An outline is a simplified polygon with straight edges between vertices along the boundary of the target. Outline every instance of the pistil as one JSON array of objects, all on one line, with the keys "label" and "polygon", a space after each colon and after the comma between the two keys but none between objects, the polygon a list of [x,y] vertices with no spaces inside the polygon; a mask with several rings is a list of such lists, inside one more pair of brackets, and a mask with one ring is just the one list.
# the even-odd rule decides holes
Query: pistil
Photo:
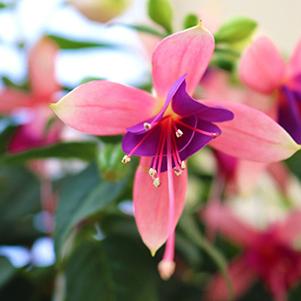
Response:
[{"label": "pistil", "polygon": [[[164,255],[162,260],[159,264],[158,269],[161,277],[165,280],[169,279],[171,277],[175,270],[174,254],[175,244],[174,222],[175,214],[175,205],[174,184],[172,170],[172,138],[168,135],[167,142],[167,169],[168,185],[169,207],[169,211],[168,230],[169,236],[166,245]],[[172,120],[169,124],[170,131],[172,127]]]}]

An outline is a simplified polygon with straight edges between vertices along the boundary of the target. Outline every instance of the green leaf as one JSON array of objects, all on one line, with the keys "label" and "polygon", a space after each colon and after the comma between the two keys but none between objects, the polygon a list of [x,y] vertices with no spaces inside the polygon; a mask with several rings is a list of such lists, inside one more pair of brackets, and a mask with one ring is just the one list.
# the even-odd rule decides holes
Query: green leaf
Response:
[{"label": "green leaf", "polygon": [[5,1],[0,1],[0,9],[5,9],[14,8],[15,4],[15,2],[10,3]]},{"label": "green leaf", "polygon": [[17,270],[14,268],[7,258],[1,256],[0,259],[0,272],[1,270],[0,277],[0,287],[4,286],[9,280],[13,277]]},{"label": "green leaf", "polygon": [[217,53],[215,53],[210,63],[211,66],[214,66],[221,69],[226,71],[231,72],[235,70],[236,63],[236,59],[231,56],[226,55]]},{"label": "green leaf", "polygon": [[119,197],[126,186],[127,179],[116,182],[111,182],[102,180],[99,175],[99,172],[95,166],[91,166],[79,174],[66,178],[60,186],[60,194],[59,203],[56,214],[56,226],[54,235],[56,252],[59,253],[65,241],[68,237],[73,227],[77,225],[80,222],[98,213],[103,209],[104,209]]},{"label": "green leaf", "polygon": [[229,277],[227,266],[227,262],[223,255],[203,236],[201,234],[198,229],[197,225],[193,219],[187,215],[184,215],[180,221],[180,227],[192,241],[193,241],[211,257],[214,261],[220,270],[225,279],[228,288],[228,292],[229,296],[228,301],[233,300],[233,288],[230,276]]},{"label": "green leaf", "polygon": [[23,167],[10,166],[0,167],[0,243],[26,243],[36,238],[39,233],[34,227],[33,223],[34,215],[35,214],[40,211],[41,206],[40,197],[40,185],[37,178],[29,171]]},{"label": "green leaf", "polygon": [[65,159],[80,159],[86,161],[91,161],[96,158],[97,150],[97,142],[87,141],[85,142],[67,142],[54,144],[46,147],[33,149],[13,155],[8,154],[4,156],[0,159],[0,162],[12,164],[18,164],[23,163],[29,160],[36,159],[56,158]]},{"label": "green leaf", "polygon": [[112,25],[117,25],[131,29],[132,29],[139,32],[148,34],[159,37],[160,38],[164,38],[166,35],[155,29],[149,26],[142,24],[131,24],[119,23],[115,23]]},{"label": "green leaf", "polygon": [[70,258],[66,266],[66,301],[103,301],[158,301],[157,291],[155,286],[157,278],[152,260],[146,248],[132,240],[117,236],[107,238],[102,241],[86,241],[79,246]]},{"label": "green leaf", "polygon": [[9,117],[2,117],[4,118],[0,118],[1,127],[0,134],[0,153],[1,155],[7,151],[10,141],[14,134],[17,128],[17,126],[15,122]]},{"label": "green leaf", "polygon": [[196,15],[194,14],[190,14],[186,16],[183,23],[183,28],[186,29],[187,29],[191,27],[196,26],[199,22],[199,17]]},{"label": "green leaf", "polygon": [[64,37],[51,34],[48,34],[49,39],[50,38],[57,43],[60,48],[66,50],[70,50],[90,48],[108,48],[112,49],[117,47],[116,43],[115,45],[111,43],[107,42],[89,41],[80,41],[71,39]]},{"label": "green leaf", "polygon": [[128,171],[127,167],[122,164],[121,161],[124,155],[124,152],[123,152],[120,144],[110,144],[108,143],[103,145],[100,152],[99,153],[97,162],[100,169],[104,178],[108,180],[115,180],[119,179],[124,176],[124,174]]},{"label": "green leaf", "polygon": [[301,179],[301,152],[298,152],[295,154],[287,160],[286,159],[286,163],[291,171],[300,179]]},{"label": "green leaf", "polygon": [[215,37],[216,43],[234,43],[239,42],[248,38],[251,36],[257,27],[257,22],[251,19],[243,17],[241,17],[232,20],[226,23],[215,33]]},{"label": "green leaf", "polygon": [[165,29],[167,33],[172,33],[172,21],[173,15],[172,8],[171,4],[169,0],[149,0],[148,3],[148,12],[149,16],[153,21],[161,26]]},{"label": "green leaf", "polygon": [[15,82],[8,77],[9,76],[4,75],[0,77],[2,81],[5,86],[10,88],[17,89],[25,91],[29,91],[29,89],[30,89],[28,80],[23,81],[25,82],[17,83]]}]

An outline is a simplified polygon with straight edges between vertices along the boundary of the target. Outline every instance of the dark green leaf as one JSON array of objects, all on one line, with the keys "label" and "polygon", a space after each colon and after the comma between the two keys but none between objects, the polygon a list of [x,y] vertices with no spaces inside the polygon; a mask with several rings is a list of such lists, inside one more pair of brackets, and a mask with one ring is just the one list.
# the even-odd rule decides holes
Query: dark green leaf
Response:
[{"label": "dark green leaf", "polygon": [[301,179],[301,153],[300,151],[298,152],[287,160],[286,161],[287,164],[291,171],[300,179]]},{"label": "dark green leaf", "polygon": [[183,23],[183,28],[186,29],[190,28],[191,27],[195,26],[199,23],[199,19],[198,16],[193,14],[190,14],[186,16]]},{"label": "dark green leaf", "polygon": [[251,19],[243,17],[241,17],[232,20],[226,23],[215,33],[215,37],[216,43],[234,43],[239,42],[248,38],[251,36],[257,27],[257,22]]},{"label": "dark green leaf", "polygon": [[10,141],[14,134],[17,128],[17,126],[16,124],[11,118],[7,117],[2,117],[4,118],[0,118],[0,122],[2,126],[2,128],[0,132],[0,153],[1,155],[6,152],[9,146]]},{"label": "dark green leaf", "polygon": [[3,75],[1,78],[2,81],[5,86],[10,88],[22,90],[27,91],[29,90],[29,83],[30,82],[26,81],[19,83],[17,83],[12,80],[7,76]]},{"label": "dark green leaf", "polygon": [[172,21],[173,15],[172,8],[171,4],[169,0],[148,0],[148,13],[150,17],[153,21],[161,26],[165,29],[167,33],[171,33],[172,31]]},{"label": "dark green leaf", "polygon": [[56,158],[67,159],[80,159],[86,161],[91,161],[96,158],[97,148],[97,143],[90,141],[85,142],[67,142],[54,144],[46,147],[41,148],[37,148],[27,151],[13,155],[6,155],[1,158],[0,161],[6,163],[14,164],[18,164],[23,163],[29,160],[36,159]]},{"label": "dark green leaf", "polygon": [[3,243],[13,243],[17,242],[24,243],[28,240],[31,240],[37,236],[37,230],[33,228],[33,222],[34,214],[40,211],[40,185],[36,177],[29,171],[21,167],[7,167],[0,167],[0,241]]},{"label": "dark green leaf", "polygon": [[211,66],[217,67],[223,70],[230,72],[234,71],[236,65],[236,61],[237,61],[233,56],[225,55],[226,54],[215,53],[210,63]]},{"label": "dark green leaf", "polygon": [[158,299],[155,285],[157,276],[150,256],[146,249],[141,244],[137,244],[130,239],[126,239],[122,237],[111,237],[101,241],[92,241],[83,243],[73,254],[67,264],[66,273],[67,282],[66,297],[66,301],[132,301],[157,301]]},{"label": "dark green leaf", "polygon": [[88,41],[80,41],[71,39],[64,37],[51,34],[49,34],[48,37],[55,41],[61,49],[68,50],[82,49],[89,48],[108,48],[112,49],[117,47],[118,46],[108,42]]},{"label": "dark green leaf", "polygon": [[120,135],[116,136],[116,135],[114,136],[104,136],[98,137],[99,139],[105,143],[114,144],[119,144],[122,140],[123,137]]},{"label": "dark green leaf", "polygon": [[224,277],[228,288],[228,292],[229,296],[228,301],[233,300],[233,289],[231,279],[228,273],[227,262],[222,253],[221,253],[202,235],[199,230],[193,218],[185,214],[180,221],[180,226],[182,230],[186,233],[189,238],[193,241],[211,257],[214,261],[218,267],[220,271]]},{"label": "dark green leaf", "polygon": [[1,287],[7,283],[13,276],[16,272],[17,271],[12,265],[7,258],[3,257],[0,257],[0,287]]},{"label": "dark green leaf", "polygon": [[59,204],[56,215],[55,244],[57,253],[59,252],[64,242],[67,238],[72,228],[80,222],[98,213],[109,205],[120,196],[126,184],[127,180],[115,182],[110,182],[102,180],[99,175],[99,172],[95,166],[91,166],[78,175],[72,176],[66,179],[61,185]]}]

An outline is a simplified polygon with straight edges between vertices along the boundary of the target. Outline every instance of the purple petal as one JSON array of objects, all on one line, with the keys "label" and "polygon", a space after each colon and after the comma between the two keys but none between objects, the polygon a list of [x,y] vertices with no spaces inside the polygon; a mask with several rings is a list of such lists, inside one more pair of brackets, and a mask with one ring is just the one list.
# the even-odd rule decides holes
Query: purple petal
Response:
[{"label": "purple petal", "polygon": [[186,83],[187,82],[183,81],[177,90],[173,97],[172,104],[173,111],[179,115],[184,117],[191,115],[198,115],[198,117],[204,120],[214,122],[221,122],[231,120],[235,117],[232,112],[223,108],[219,108],[209,107],[194,99],[186,92]]},{"label": "purple petal", "polygon": [[[181,160],[185,160],[208,144],[214,137],[203,134],[196,132],[195,131],[192,139],[188,145],[184,148],[180,150],[180,154]],[[197,129],[199,129],[210,133],[221,134],[221,130],[215,125],[209,122],[203,120],[197,119]]]},{"label": "purple petal", "polygon": [[[157,152],[159,143],[161,130],[161,126],[157,126],[152,129],[144,133],[140,134],[129,132],[126,133],[123,138],[122,143],[122,148],[125,153],[128,154],[140,143],[142,144],[132,153],[133,155],[142,156],[155,156]],[[143,139],[144,139],[143,143],[141,143]]]},{"label": "purple petal", "polygon": [[137,134],[142,133],[147,131],[144,126],[146,122],[152,125],[155,124],[160,121],[163,117],[174,95],[185,80],[186,75],[183,75],[173,84],[168,93],[164,104],[159,113],[152,118],[148,120],[143,121],[127,129],[128,132],[136,133]]},{"label": "purple petal", "polygon": [[300,112],[301,106],[301,98],[299,94],[289,89],[289,88],[285,86],[282,88],[283,98],[282,97],[279,102],[278,117],[278,121],[281,126],[283,126],[296,142],[300,144],[301,142],[301,116]]}]

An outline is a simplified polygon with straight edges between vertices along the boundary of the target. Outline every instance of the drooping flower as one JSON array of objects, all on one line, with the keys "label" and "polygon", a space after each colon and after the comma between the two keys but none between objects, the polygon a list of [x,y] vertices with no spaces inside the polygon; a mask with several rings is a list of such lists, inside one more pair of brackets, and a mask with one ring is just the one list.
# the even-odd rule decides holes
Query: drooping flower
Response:
[{"label": "drooping flower", "polygon": [[14,153],[27,150],[32,148],[44,146],[50,143],[53,143],[59,139],[59,135],[61,128],[61,124],[56,122],[46,131],[47,124],[52,114],[48,107],[49,103],[54,102],[56,93],[61,89],[56,79],[55,72],[55,62],[58,51],[58,47],[54,42],[47,38],[43,38],[30,50],[28,62],[28,69],[30,84],[30,91],[26,92],[11,88],[6,88],[0,91],[0,113],[7,115],[18,114],[19,112],[26,113],[26,122],[19,126],[9,145],[9,152]]},{"label": "drooping flower", "polygon": [[271,95],[278,101],[275,104],[278,114],[277,120],[290,134],[294,138],[297,143],[301,143],[301,42],[299,42],[287,65],[272,42],[266,37],[260,37],[250,46],[246,50],[242,57],[239,70],[241,80],[253,89],[264,94]]},{"label": "drooping flower", "polygon": [[[154,96],[140,90],[107,81],[93,81],[79,86],[52,106],[56,114],[68,125],[83,132],[96,135],[109,135],[124,134],[122,145],[126,154],[123,159],[123,163],[129,163],[132,156],[142,157],[136,174],[133,194],[136,224],[145,244],[153,253],[168,240],[164,258],[159,267],[162,276],[166,278],[171,274],[174,268],[173,256],[174,248],[174,231],[184,206],[187,182],[186,159],[209,143],[215,142],[215,146],[234,155],[260,161],[276,161],[288,157],[296,151],[299,147],[284,130],[265,114],[243,105],[208,101],[200,101],[193,98],[193,93],[208,65],[214,49],[214,38],[201,24],[188,30],[176,33],[162,40],[158,45],[152,56]],[[252,126],[255,121],[257,127]]]},{"label": "drooping flower", "polygon": [[[216,202],[212,202],[206,209],[203,216],[206,224],[210,230],[217,231],[227,238],[243,248],[242,255],[232,261],[229,266],[229,273],[233,286],[235,299],[243,295],[251,286],[258,277],[263,282],[273,295],[276,301],[285,301],[287,296],[287,291],[301,279],[301,250],[296,248],[296,243],[300,237],[301,229],[301,211],[296,211],[289,214],[285,220],[272,223],[265,230],[259,230],[240,220],[230,209]],[[227,285],[222,276],[218,275],[209,284],[205,299],[209,301],[223,301],[228,299],[228,292]]]},{"label": "drooping flower", "polygon": [[[214,150],[213,154],[216,160],[218,181],[217,185],[224,184],[226,189],[226,194],[235,194],[239,193],[245,195],[250,193],[256,186],[260,180],[260,176],[265,172],[269,172],[272,176],[279,184],[285,194],[289,181],[284,182],[282,175],[279,180],[279,173],[285,172],[285,167],[279,162],[270,164],[258,162],[243,160],[237,158],[229,155],[221,151]],[[238,103],[242,103],[257,109],[268,114],[271,118],[276,119],[275,107],[273,105],[273,98],[269,95],[264,95],[240,84],[234,83],[229,73],[215,68],[209,68],[201,81],[201,91],[203,96],[209,99],[219,99],[226,100]],[[287,171],[286,173],[287,180],[289,178]],[[216,197],[221,197],[221,195]]]},{"label": "drooping flower", "polygon": [[[59,120],[49,123],[50,118],[54,116],[48,105],[56,100],[56,93],[60,91],[60,86],[56,80],[55,71],[55,63],[58,52],[58,48],[56,44],[48,38],[41,38],[33,47],[29,52],[28,61],[28,71],[30,90],[27,92],[11,88],[6,88],[0,91],[0,114],[7,115],[19,115],[19,113],[26,116],[25,122],[18,126],[9,143],[7,152],[13,154],[48,145],[59,141],[62,128],[62,124]],[[52,186],[47,167],[44,161],[35,160],[29,163],[30,169],[36,173],[39,177],[41,185],[41,196],[42,208],[48,213],[53,214],[55,209],[56,197],[52,190]],[[53,228],[50,220],[45,220],[45,228],[49,231]]]}]

